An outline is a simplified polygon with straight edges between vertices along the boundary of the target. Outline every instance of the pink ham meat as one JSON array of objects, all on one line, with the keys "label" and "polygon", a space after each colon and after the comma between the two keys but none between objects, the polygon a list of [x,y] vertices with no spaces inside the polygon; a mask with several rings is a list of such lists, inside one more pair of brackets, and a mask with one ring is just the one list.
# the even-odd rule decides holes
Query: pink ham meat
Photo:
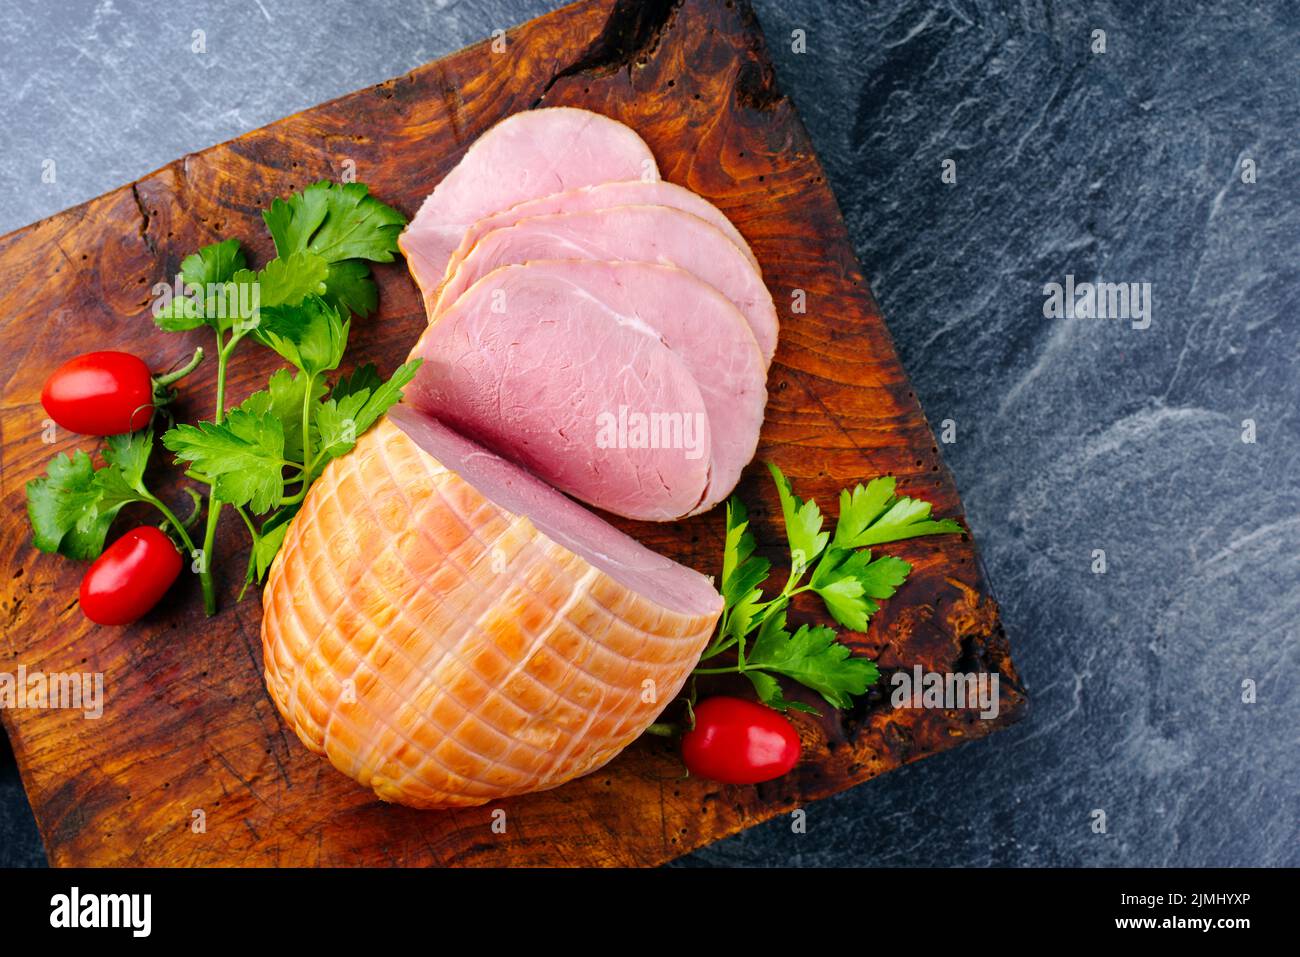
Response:
[{"label": "pink ham meat", "polygon": [[525,218],[563,213],[574,213],[617,206],[638,205],[658,205],[680,210],[698,217],[723,232],[737,247],[757,271],[760,267],[749,245],[729,219],[711,203],[689,189],[663,180],[652,181],[630,180],[584,187],[522,203],[483,218],[469,228],[449,261],[446,272],[449,277],[478,240],[488,232],[510,226]]},{"label": "pink ham meat", "polygon": [[[499,266],[536,260],[634,261],[672,265],[690,272],[728,297],[745,318],[762,353],[765,365],[770,363],[777,342],[778,320],[772,299],[758,272],[736,245],[719,230],[697,216],[664,206],[638,205],[529,217],[482,235],[446,281],[432,311],[434,322],[470,286]],[[689,310],[690,306],[681,301],[677,308]]]},{"label": "pink ham meat", "polygon": [[766,399],[764,359],[742,314],[714,288],[676,267],[637,262],[544,261],[503,267],[483,277],[428,327],[411,353],[426,360],[406,393],[406,401],[520,464],[553,485],[590,504],[629,518],[665,521],[707,509],[729,493],[754,453]]},{"label": "pink ham meat", "polygon": [[360,438],[353,452],[331,462],[312,486],[273,564],[263,598],[262,638],[267,688],[280,713],[306,746],[387,801],[422,808],[469,806],[555,786],[601,767],[638,736],[677,694],[714,629],[723,601],[704,576],[650,551],[521,470],[412,410],[399,407]]},{"label": "pink ham meat", "polygon": [[592,112],[569,108],[547,108],[516,113],[492,127],[473,143],[459,163],[444,177],[399,238],[399,245],[420,288],[430,297],[442,281],[448,261],[468,228],[478,220],[513,205],[547,195],[603,182],[637,179],[652,181],[660,179],[653,156],[643,140],[626,125]]}]

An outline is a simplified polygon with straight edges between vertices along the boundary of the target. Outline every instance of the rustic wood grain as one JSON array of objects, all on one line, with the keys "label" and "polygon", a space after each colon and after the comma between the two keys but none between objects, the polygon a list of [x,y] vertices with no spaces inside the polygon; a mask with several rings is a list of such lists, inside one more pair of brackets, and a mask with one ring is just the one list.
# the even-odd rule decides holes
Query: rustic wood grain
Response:
[{"label": "rustic wood grain", "polygon": [[[237,517],[224,516],[218,548],[226,559],[219,616],[203,619],[196,582],[182,582],[145,620],[124,629],[91,627],[75,605],[81,566],[32,549],[24,515],[24,486],[56,451],[92,447],[91,441],[62,433],[54,446],[42,443],[41,383],[54,365],[80,352],[111,346],[136,352],[161,369],[180,362],[205,336],[160,334],[149,319],[150,286],[174,276],[185,253],[220,237],[239,237],[259,263],[274,252],[257,213],[273,199],[320,178],[338,178],[348,159],[379,197],[410,214],[475,137],[509,113],[543,104],[587,107],[628,123],[650,143],[665,178],[697,190],[727,213],[753,245],[784,322],[758,458],[777,461],[801,492],[832,508],[840,487],[877,474],[896,474],[902,492],[930,498],[940,516],[962,517],[959,499],[860,271],[834,198],[795,109],[776,87],[759,26],[747,5],[696,0],[673,4],[588,0],[509,31],[505,53],[493,53],[488,42],[181,160],[111,193],[0,239],[0,381],[3,385],[0,491],[3,501],[0,671],[104,672],[106,711],[98,722],[64,710],[2,712],[52,864],[62,865],[654,864],[1013,721],[1026,701],[972,543],[957,535],[888,547],[915,565],[912,578],[853,643],[883,667],[1000,672],[1002,715],[984,722],[971,712],[893,710],[883,689],[874,691],[850,714],[795,718],[808,756],[792,775],[765,785],[736,789],[687,778],[665,742],[640,741],[604,770],[551,792],[505,801],[507,833],[491,831],[491,807],[435,813],[389,807],[306,751],[282,724],[263,687],[257,597],[236,603],[244,541]],[[377,268],[381,311],[354,324],[352,358],[392,371],[425,323],[417,291],[400,263]],[[722,516],[716,513],[667,526],[618,523],[655,548],[712,575],[719,570]],[[760,542],[781,541],[771,484],[756,462],[741,483]],[[249,347],[235,361],[228,394],[236,402],[266,380],[275,357]],[[188,381],[178,413],[190,418],[210,414],[213,364]],[[807,291],[807,314],[790,315],[795,289]],[[192,811],[206,814],[206,833],[192,833]],[[798,605],[793,617],[816,618],[813,605]],[[160,482],[176,474],[162,463]]]}]

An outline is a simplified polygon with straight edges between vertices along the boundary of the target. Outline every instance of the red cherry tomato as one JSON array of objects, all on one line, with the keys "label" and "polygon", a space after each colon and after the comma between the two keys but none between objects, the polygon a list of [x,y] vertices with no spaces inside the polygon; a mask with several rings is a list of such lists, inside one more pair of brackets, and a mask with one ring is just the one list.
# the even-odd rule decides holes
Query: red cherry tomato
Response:
[{"label": "red cherry tomato", "polygon": [[179,575],[182,565],[181,555],[168,537],[156,527],[143,526],[129,531],[109,546],[93,563],[83,578],[80,588],[80,603],[82,611],[90,620],[102,625],[120,625],[132,622],[144,615],[157,603]]},{"label": "red cherry tomato", "polygon": [[750,784],[770,780],[785,774],[798,762],[801,752],[800,740],[792,724],[780,713],[766,706],[736,698],[721,696],[707,699],[694,707],[695,728],[683,735],[681,745],[684,762],[692,774],[725,783]]},{"label": "red cherry tomato", "polygon": [[131,354],[111,351],[89,353],[70,360],[52,374],[43,387],[41,401],[50,418],[67,430],[85,435],[111,435],[138,430],[148,424],[153,411],[153,385],[149,368],[142,360]]}]

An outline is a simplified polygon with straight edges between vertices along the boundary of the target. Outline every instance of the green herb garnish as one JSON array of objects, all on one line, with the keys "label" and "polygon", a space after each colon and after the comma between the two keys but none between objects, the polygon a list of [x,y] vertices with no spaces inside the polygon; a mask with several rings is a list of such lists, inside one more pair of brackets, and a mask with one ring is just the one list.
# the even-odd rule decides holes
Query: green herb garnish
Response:
[{"label": "green herb garnish", "polygon": [[[325,377],[339,368],[347,345],[353,313],[364,316],[374,309],[378,298],[368,262],[391,262],[405,217],[371,196],[364,184],[319,182],[284,200],[276,199],[262,215],[279,255],[254,273],[235,239],[202,248],[181,264],[188,294],[156,315],[158,326],[171,332],[208,326],[216,337],[218,362],[215,412],[211,420],[172,428],[162,436],[163,445],[188,467],[186,475],[209,486],[207,517],[201,555],[211,556],[220,509],[228,504],[239,512],[253,540],[245,582],[262,581],[309,487],[328,461],[352,449],[356,440],[397,400],[419,366],[419,360],[403,365],[384,383],[370,365],[329,387]],[[225,399],[227,365],[237,346],[247,337],[272,350],[294,367],[277,371],[264,389],[228,410]],[[207,612],[215,611],[215,590],[208,560],[200,573]]]},{"label": "green herb garnish", "polygon": [[[212,555],[219,516],[225,504],[237,510],[253,539],[244,585],[263,580],[309,488],[330,460],[346,453],[400,396],[418,368],[419,360],[404,364],[385,382],[369,364],[328,384],[344,358],[353,315],[367,316],[378,303],[369,263],[393,261],[404,216],[371,196],[365,185],[319,182],[284,200],[276,199],[263,215],[278,255],[254,271],[236,238],[207,245],[181,261],[183,293],[158,304],[153,319],[163,331],[180,332],[207,327],[215,338],[217,361],[215,409],[211,420],[173,426],[161,434],[161,442],[186,468],[185,475],[207,486],[206,518],[201,547],[196,548],[187,529],[199,517],[202,499],[193,489],[185,489],[195,501],[194,513],[183,523],[144,484],[144,471],[154,446],[153,428],[109,438],[101,453],[106,464],[97,470],[84,450],[52,459],[44,476],[27,483],[27,505],[36,547],[82,560],[101,555],[110,526],[123,506],[142,501],[158,509],[184,545],[200,577],[205,609],[211,615],[216,607]],[[293,367],[276,370],[265,387],[231,408],[226,403],[227,369],[236,350],[247,338],[273,351]],[[186,368],[154,381],[164,388],[193,369],[203,357],[201,348]]]},{"label": "green herb garnish", "polygon": [[855,631],[866,631],[880,600],[891,597],[911,572],[909,563],[891,556],[874,557],[868,546],[931,535],[963,532],[961,525],[951,520],[931,520],[929,503],[895,494],[895,478],[880,478],[841,492],[839,515],[833,536],[823,529],[825,520],[816,502],[800,500],[779,468],[768,464],[780,498],[791,562],[787,580],[778,594],[765,600],[762,587],[771,573],[771,562],[754,554],[755,544],[743,503],[735,496],[728,502],[721,587],[724,609],[716,636],[700,658],[702,662],[734,649],[736,665],[696,668],[695,675],[743,673],[754,686],[760,700],[778,710],[794,709],[816,713],[810,706],[784,699],[777,676],[784,676],[817,691],[832,707],[847,708],[879,678],[875,662],[853,656],[832,627],[804,625],[792,633],[787,630],[787,610],[794,595],[815,592],[837,623]]}]

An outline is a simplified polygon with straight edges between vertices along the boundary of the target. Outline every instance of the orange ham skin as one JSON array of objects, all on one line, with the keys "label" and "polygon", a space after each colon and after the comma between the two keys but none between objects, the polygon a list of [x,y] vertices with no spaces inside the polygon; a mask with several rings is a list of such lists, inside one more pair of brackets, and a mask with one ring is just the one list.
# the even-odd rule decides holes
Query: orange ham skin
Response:
[{"label": "orange ham skin", "polygon": [[332,461],[312,487],[271,569],[264,595],[262,636],[267,686],[276,706],[304,744],[386,801],[422,808],[473,806],[507,796],[551,788],[601,767],[641,734],[680,689],[709,639],[722,608],[696,616],[672,611],[637,593],[539,532],[529,519],[503,510],[416,445],[386,418],[361,437],[352,453]]}]

